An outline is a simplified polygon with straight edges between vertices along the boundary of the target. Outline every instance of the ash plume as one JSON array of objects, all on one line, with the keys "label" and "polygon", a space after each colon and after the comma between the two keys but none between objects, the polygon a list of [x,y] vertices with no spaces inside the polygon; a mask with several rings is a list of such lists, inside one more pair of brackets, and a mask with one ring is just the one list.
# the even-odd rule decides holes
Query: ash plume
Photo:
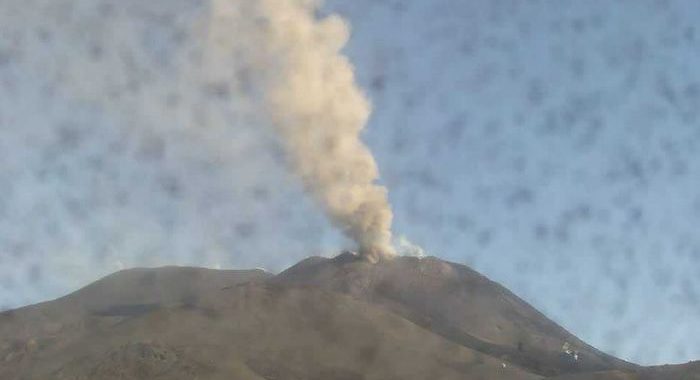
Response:
[{"label": "ash plume", "polygon": [[357,243],[361,255],[372,261],[394,255],[391,230],[392,214],[385,187],[376,184],[379,174],[376,162],[367,146],[361,141],[360,136],[372,108],[355,83],[352,64],[340,52],[349,37],[349,28],[343,19],[334,15],[318,20],[315,15],[320,2],[311,0],[257,0],[254,25],[258,34],[252,66],[262,71],[264,87],[260,97],[286,151],[291,167],[303,182],[305,188],[324,209],[335,225]]}]

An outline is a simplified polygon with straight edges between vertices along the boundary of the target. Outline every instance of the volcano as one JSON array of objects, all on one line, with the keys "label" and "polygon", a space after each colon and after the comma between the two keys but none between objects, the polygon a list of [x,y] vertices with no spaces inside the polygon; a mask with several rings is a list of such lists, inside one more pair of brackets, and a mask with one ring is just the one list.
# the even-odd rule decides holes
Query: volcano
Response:
[{"label": "volcano", "polygon": [[674,366],[644,367],[612,357],[586,344],[500,285],[465,266],[432,258],[401,257],[372,264],[348,251],[334,258],[310,257],[276,276],[261,270],[227,271],[177,267],[126,270],[110,275],[64,298],[0,313],[0,379],[124,379],[381,380],[446,379],[527,380],[532,379],[609,380],[700,379],[700,362]]}]

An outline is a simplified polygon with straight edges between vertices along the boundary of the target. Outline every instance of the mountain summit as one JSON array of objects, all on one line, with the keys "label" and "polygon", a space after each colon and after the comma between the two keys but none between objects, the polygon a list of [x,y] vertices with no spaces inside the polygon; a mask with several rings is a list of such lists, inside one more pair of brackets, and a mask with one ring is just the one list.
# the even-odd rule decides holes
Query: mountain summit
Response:
[{"label": "mountain summit", "polygon": [[194,268],[135,269],[118,272],[61,299],[0,314],[0,379],[194,379],[341,380],[482,379],[486,380],[535,379],[642,379],[700,379],[699,364],[644,368],[607,355],[586,344],[503,287],[467,267],[433,258],[396,257],[373,264],[348,251],[334,258],[310,257],[276,276],[262,271],[222,271]]}]

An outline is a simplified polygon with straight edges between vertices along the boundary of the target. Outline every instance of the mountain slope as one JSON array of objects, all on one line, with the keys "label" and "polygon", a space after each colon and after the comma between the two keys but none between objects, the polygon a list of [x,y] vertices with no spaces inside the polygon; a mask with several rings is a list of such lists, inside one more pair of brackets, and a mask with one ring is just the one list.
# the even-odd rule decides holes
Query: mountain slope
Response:
[{"label": "mountain slope", "polygon": [[465,266],[446,262],[431,257],[422,259],[405,257],[374,266],[356,259],[352,254],[347,253],[332,259],[316,258],[304,261],[284,272],[272,280],[286,283],[303,284],[348,293],[372,303],[384,306],[407,319],[448,339],[463,345],[522,366],[540,375],[552,375],[569,372],[584,372],[623,368],[632,370],[635,366],[605,354],[589,346],[550,320],[506,289]]},{"label": "mountain slope", "polygon": [[[33,318],[30,324],[25,319],[36,314],[43,316],[61,314],[65,304],[94,293],[96,288],[130,288],[134,278],[143,277],[139,271],[128,271],[113,276],[64,299],[13,313],[6,313],[2,316],[0,354],[5,364],[0,371],[0,378],[34,379],[57,378],[71,379],[92,378],[106,379],[141,378],[189,379],[193,378],[218,379],[242,378],[247,379],[462,379],[465,375],[475,379],[537,379],[541,378],[512,366],[503,366],[502,361],[446,340],[387,311],[342,294],[306,287],[286,286],[260,281],[260,276],[253,276],[253,280],[219,288],[206,286],[198,288],[207,290],[184,302],[177,299],[146,307],[142,295],[120,301],[136,301],[136,304],[124,304],[94,312],[87,308],[74,310],[79,318],[64,317],[62,327],[51,330],[33,328],[43,322],[47,323],[52,318]],[[234,272],[228,282],[235,283],[239,280]],[[156,278],[168,279],[156,269]],[[189,276],[189,269],[181,273],[183,280]]]},{"label": "mountain slope", "polygon": [[352,380],[435,379],[534,380],[548,378],[564,380],[629,380],[696,379],[697,365],[643,368],[600,353],[543,316],[506,289],[466,267],[432,258],[423,259],[402,257],[372,265],[347,252],[333,259],[312,257],[275,276],[261,271],[219,271],[191,268],[135,269],[116,273],[61,299],[0,314],[0,379],[157,379]]}]

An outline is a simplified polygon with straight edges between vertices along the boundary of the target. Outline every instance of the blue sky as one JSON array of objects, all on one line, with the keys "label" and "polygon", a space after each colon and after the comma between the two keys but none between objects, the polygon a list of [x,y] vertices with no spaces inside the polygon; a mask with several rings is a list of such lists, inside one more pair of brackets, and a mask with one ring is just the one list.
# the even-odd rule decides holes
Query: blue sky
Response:
[{"label": "blue sky", "polygon": [[[373,115],[363,137],[375,154],[395,212],[395,233],[423,247],[429,254],[469,265],[500,282],[583,339],[608,352],[641,363],[681,362],[700,358],[700,279],[700,241],[695,230],[700,217],[700,72],[700,33],[696,21],[700,6],[694,1],[564,1],[332,0],[323,9],[346,17],[354,30],[345,51],[356,68],[357,79],[373,103]],[[217,90],[199,83],[226,77],[234,62],[211,63],[205,74],[192,74],[183,58],[199,49],[197,22],[207,15],[207,6],[188,1],[106,2],[103,6],[78,1],[70,12],[64,2],[34,0],[34,9],[17,0],[0,6],[0,129],[0,304],[13,307],[58,296],[122,267],[174,264],[219,267],[263,267],[276,272],[310,254],[332,254],[349,245],[326,221],[286,169],[274,136],[266,130],[243,92],[232,90],[234,101],[211,101]]]}]

